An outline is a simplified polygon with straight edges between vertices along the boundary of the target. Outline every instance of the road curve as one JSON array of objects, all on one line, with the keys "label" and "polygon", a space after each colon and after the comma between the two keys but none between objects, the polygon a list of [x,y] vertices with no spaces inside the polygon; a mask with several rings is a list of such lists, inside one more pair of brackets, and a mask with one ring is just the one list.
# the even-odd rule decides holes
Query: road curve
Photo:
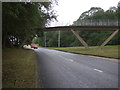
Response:
[{"label": "road curve", "polygon": [[70,53],[54,50],[42,48],[40,48],[35,50],[37,57],[38,78],[38,88],[41,83],[42,83],[43,87],[46,88],[118,88],[118,62],[113,61],[109,60],[103,60],[105,59],[91,57],[84,55]]}]

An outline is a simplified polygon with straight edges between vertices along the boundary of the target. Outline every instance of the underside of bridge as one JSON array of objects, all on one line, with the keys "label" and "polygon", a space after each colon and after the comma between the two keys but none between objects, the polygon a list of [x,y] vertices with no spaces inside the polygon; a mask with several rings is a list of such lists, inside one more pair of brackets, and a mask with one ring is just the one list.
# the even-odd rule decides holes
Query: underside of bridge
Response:
[{"label": "underside of bridge", "polygon": [[87,50],[89,47],[88,45],[83,39],[77,32],[74,31],[76,30],[80,30],[89,31],[87,30],[93,31],[91,30],[100,31],[110,31],[110,30],[114,32],[101,44],[99,48],[100,48],[100,49],[104,47],[102,46],[104,46],[118,33],[120,29],[120,26],[60,26],[56,27],[51,27],[41,28],[43,29],[37,28],[36,30],[45,32],[48,31],[46,32],[51,31],[59,31],[63,30],[61,31],[71,30],[71,31],[82,44]]},{"label": "underside of bridge", "polygon": [[88,30],[97,30],[95,31],[100,30],[108,30],[106,31],[112,30],[116,30],[120,28],[120,26],[58,26],[56,27],[52,27],[40,28],[36,28],[36,30],[43,31],[64,31],[73,29],[74,30],[85,30],[83,31]]}]

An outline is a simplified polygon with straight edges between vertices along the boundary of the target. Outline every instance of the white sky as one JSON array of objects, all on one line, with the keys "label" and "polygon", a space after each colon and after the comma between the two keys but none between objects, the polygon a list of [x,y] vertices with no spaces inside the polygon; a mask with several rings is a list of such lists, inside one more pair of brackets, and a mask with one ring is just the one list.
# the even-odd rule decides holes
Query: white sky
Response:
[{"label": "white sky", "polygon": [[51,25],[49,26],[59,26],[72,24],[72,22],[77,20],[83,12],[87,11],[92,7],[100,7],[105,10],[107,10],[112,6],[118,7],[117,6],[117,5],[120,0],[59,0],[58,2],[58,6],[56,6],[55,5],[54,10],[56,10],[58,16],[57,18],[58,22],[51,22]]}]

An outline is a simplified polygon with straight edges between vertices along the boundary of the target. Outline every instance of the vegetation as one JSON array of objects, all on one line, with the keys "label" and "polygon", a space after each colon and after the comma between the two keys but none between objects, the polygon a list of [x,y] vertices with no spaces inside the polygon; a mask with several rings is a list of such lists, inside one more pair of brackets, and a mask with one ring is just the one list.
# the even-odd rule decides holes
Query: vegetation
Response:
[{"label": "vegetation", "polygon": [[102,49],[98,49],[98,47],[97,46],[93,46],[88,49],[86,49],[83,47],[69,47],[63,48],[65,47],[59,48],[49,48],[51,49],[62,50],[63,51],[75,53],[85,54],[99,56],[109,57],[116,58],[120,58],[119,54],[118,53],[118,47],[120,47],[120,45],[118,46],[119,45],[114,45],[112,46],[106,46]]},{"label": "vegetation", "polygon": [[36,86],[36,73],[37,71],[36,66],[35,62],[36,64],[36,60],[34,51],[30,50],[18,49],[13,49],[7,48],[9,49],[5,49],[3,52],[3,58],[2,56],[3,60],[2,62],[3,74],[3,78],[2,82],[3,88],[35,88]]},{"label": "vegetation", "polygon": [[30,44],[34,36],[39,36],[37,37],[42,36],[42,32],[39,32],[34,29],[38,28],[42,28],[48,25],[49,25],[50,21],[57,18],[53,10],[52,9],[52,2],[48,2],[34,3],[22,3],[16,2],[18,3],[12,2],[5,2],[1,5],[3,5],[2,10],[2,20],[3,33],[2,31],[3,38],[2,43],[3,48],[8,47],[22,47],[24,43],[29,44]]}]

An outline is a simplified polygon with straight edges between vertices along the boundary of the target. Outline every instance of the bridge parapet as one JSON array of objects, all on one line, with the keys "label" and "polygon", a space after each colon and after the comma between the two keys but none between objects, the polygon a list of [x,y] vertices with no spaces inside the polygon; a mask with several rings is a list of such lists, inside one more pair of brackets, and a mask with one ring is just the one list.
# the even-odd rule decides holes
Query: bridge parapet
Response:
[{"label": "bridge parapet", "polygon": [[75,23],[71,25],[67,25],[63,26],[65,25],[60,26],[48,27],[40,28],[36,28],[36,30],[43,31],[52,31],[67,30],[72,30],[70,29],[77,30],[108,30],[106,31],[113,30],[120,30],[120,25],[117,19],[110,19],[112,20],[108,19],[110,20],[98,19],[90,20],[92,19],[88,20],[82,20],[78,22],[80,23],[76,22],[73,22]]},{"label": "bridge parapet", "polygon": [[78,23],[79,22],[75,22],[72,26],[118,26],[118,20],[103,20],[99,19],[97,20],[82,20]]}]

